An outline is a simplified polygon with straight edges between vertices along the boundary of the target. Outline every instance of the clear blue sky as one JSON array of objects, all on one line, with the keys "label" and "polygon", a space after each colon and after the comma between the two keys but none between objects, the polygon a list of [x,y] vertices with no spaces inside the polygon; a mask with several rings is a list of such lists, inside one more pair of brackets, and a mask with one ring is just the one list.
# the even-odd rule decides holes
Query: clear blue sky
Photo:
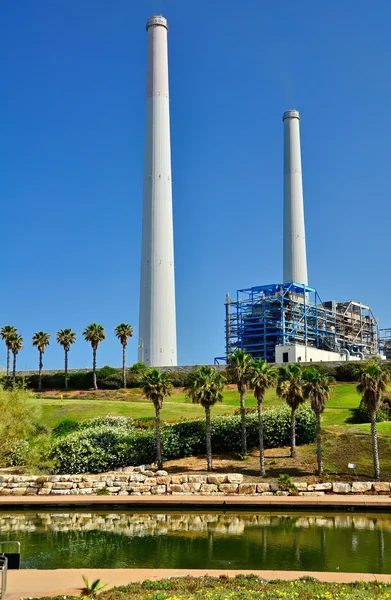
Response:
[{"label": "clear blue sky", "polygon": [[[270,0],[145,0],[136,3],[128,0],[1,0],[0,5],[0,155],[1,247],[0,324],[15,324],[25,339],[25,349],[20,353],[19,368],[36,368],[38,357],[30,342],[33,331],[44,330],[52,333],[52,343],[45,355],[45,368],[61,367],[63,354],[53,338],[59,328],[72,327],[80,336],[70,355],[70,367],[91,367],[91,352],[80,333],[92,320],[105,326],[108,337],[98,350],[98,364],[120,365],[121,353],[112,329],[122,320],[133,324],[136,336],[129,342],[129,363],[136,361],[137,344],[143,167],[146,40],[145,22],[150,15],[163,12],[170,24],[169,39],[179,364],[210,362],[224,351],[224,299],[229,290],[282,281],[282,112],[293,107],[301,112],[302,154],[310,284],[317,288],[322,299],[357,299],[371,305],[382,326],[391,326],[391,280],[389,276],[391,91],[391,3],[387,0],[345,0],[341,2]],[[5,351],[0,349],[0,364],[5,365]]]}]

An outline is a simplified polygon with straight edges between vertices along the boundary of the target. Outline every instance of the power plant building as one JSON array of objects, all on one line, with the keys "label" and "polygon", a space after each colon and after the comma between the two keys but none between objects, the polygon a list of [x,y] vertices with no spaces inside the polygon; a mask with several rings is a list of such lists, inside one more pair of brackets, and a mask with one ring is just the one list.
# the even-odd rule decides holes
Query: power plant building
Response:
[{"label": "power plant building", "polygon": [[[238,290],[234,299],[227,296],[225,310],[226,356],[220,359],[227,359],[235,348],[244,349],[254,357],[277,363],[359,360],[380,354],[377,321],[369,306],[355,301],[334,301],[322,302],[315,288],[308,286],[300,139],[299,125],[300,115],[296,110],[284,112],[284,212],[283,235],[283,283],[264,285]],[[391,348],[390,337],[384,345]]]}]

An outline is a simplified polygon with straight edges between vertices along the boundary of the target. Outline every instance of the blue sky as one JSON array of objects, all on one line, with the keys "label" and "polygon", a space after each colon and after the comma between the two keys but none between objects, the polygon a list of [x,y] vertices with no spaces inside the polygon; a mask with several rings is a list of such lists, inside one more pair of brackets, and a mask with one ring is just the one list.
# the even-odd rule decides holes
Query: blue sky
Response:
[{"label": "blue sky", "polygon": [[[92,320],[105,326],[108,337],[98,350],[98,364],[120,365],[120,348],[112,333],[116,324],[124,321],[133,324],[136,334],[129,344],[129,363],[137,359],[137,341],[143,168],[146,43],[145,22],[150,15],[163,12],[170,24],[169,39],[173,182],[179,363],[184,364],[210,362],[224,351],[224,295],[239,288],[277,282],[282,280],[282,112],[293,107],[300,110],[309,275],[309,284],[317,288],[322,299],[357,300],[370,304],[382,327],[391,326],[389,278],[391,89],[389,66],[391,58],[390,1],[349,0],[328,2],[273,0],[144,0],[138,3],[127,0],[1,0],[0,5],[0,147],[1,249],[0,324],[14,324],[26,340],[18,368],[35,369],[39,358],[30,341],[35,330],[51,332],[52,342],[45,355],[45,369],[62,366],[62,352],[53,339],[56,330],[71,326],[80,336],[70,355],[70,368],[91,366],[91,352],[80,333]],[[0,350],[0,364],[5,365],[5,351]]]}]

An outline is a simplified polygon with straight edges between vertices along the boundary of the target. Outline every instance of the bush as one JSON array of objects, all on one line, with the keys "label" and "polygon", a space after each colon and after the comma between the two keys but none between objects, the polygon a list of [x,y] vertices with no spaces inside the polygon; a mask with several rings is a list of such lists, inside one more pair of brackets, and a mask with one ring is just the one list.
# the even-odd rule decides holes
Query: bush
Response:
[{"label": "bush", "polygon": [[54,460],[53,473],[94,473],[105,472],[120,467],[152,462],[155,458],[155,441],[153,432],[132,430],[119,427],[100,426],[80,430],[54,441],[49,452],[49,459]]},{"label": "bush", "polygon": [[[56,461],[55,473],[81,473],[88,472],[95,473],[125,466],[133,466],[154,462],[156,455],[154,429],[136,429],[133,424],[123,417],[114,417],[108,416],[87,421],[81,425],[80,430],[54,441],[49,457]],[[187,457],[205,453],[205,421],[199,419],[162,426],[162,453],[165,460]],[[212,418],[212,449],[215,454],[241,452],[241,439],[240,416],[219,416]],[[264,439],[266,448],[286,446],[290,444],[290,411],[287,405],[265,411],[264,416]],[[297,411],[296,426],[297,445],[314,442],[315,437],[315,416],[309,405],[304,405]],[[258,422],[256,414],[248,414],[247,419],[247,436],[249,448],[256,447],[258,443]]]},{"label": "bush", "polygon": [[17,388],[10,390],[6,390],[0,387],[0,465],[5,466],[9,465],[12,459],[13,454],[22,442],[34,435],[36,430],[35,424],[39,415],[37,409],[31,401],[33,398],[32,394],[26,390],[21,388]]},{"label": "bush", "polygon": [[9,464],[12,466],[21,466],[26,464],[30,450],[30,445],[27,440],[19,441],[12,451],[9,460]]},{"label": "bush", "polygon": [[94,428],[95,427],[105,426],[123,429],[128,429],[134,426],[134,422],[131,418],[120,416],[107,415],[85,420],[78,426],[82,429]]},{"label": "bush", "polygon": [[[391,421],[391,393],[387,393],[382,396],[376,415],[377,422],[384,422]],[[361,401],[358,409],[356,409],[356,417],[358,422],[366,423],[370,423],[370,413],[366,406]]]}]

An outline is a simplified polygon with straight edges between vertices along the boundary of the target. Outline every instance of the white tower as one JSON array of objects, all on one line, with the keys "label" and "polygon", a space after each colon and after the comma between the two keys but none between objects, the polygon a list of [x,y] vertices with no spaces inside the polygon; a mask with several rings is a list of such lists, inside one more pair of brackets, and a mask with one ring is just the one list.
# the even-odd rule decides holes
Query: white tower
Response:
[{"label": "white tower", "polygon": [[301,159],[299,120],[300,121],[299,111],[291,110],[283,113],[284,131],[284,220],[283,249],[283,283],[295,282],[301,284],[308,285],[304,214]]},{"label": "white tower", "polygon": [[151,366],[177,366],[175,291],[171,168],[168,67],[167,37],[168,25],[166,19],[161,16],[153,16],[147,21],[148,43],[145,161],[141,275],[139,331],[139,361]]}]

